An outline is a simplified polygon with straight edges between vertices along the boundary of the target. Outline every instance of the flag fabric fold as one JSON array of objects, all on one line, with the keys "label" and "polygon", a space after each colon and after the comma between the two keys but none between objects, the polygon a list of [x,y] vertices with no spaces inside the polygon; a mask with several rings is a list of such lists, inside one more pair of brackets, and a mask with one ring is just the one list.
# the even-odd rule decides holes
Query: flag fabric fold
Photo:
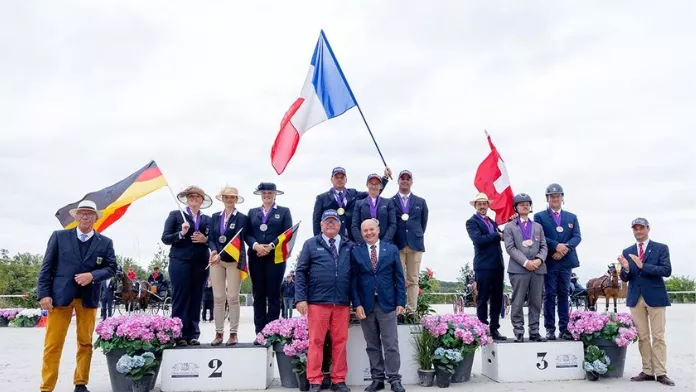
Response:
[{"label": "flag fabric fold", "polygon": [[491,136],[486,133],[491,152],[481,163],[478,167],[474,181],[474,185],[478,191],[486,194],[490,201],[490,209],[495,212],[495,220],[497,225],[501,225],[507,222],[514,214],[513,203],[514,195],[510,183],[505,164],[497,149],[491,140]]},{"label": "flag fabric fold", "polygon": [[242,242],[240,234],[243,231],[241,230],[237,232],[237,233],[222,250],[221,253],[225,253],[231,257],[234,261],[238,263],[237,268],[240,272],[240,276],[242,281],[246,279],[249,275],[248,264],[247,265],[246,254],[242,250]]},{"label": "flag fabric fold", "polygon": [[302,135],[311,128],[325,121],[339,116],[348,110],[357,105],[356,101],[345,77],[324,33],[322,29],[315,48],[307,75],[299,97],[292,104],[282,119],[279,131],[271,150],[271,163],[279,176],[286,168],[296,150]]},{"label": "flag fabric fold", "polygon": [[154,160],[126,178],[106,188],[86,194],[83,198],[76,202],[67,205],[59,209],[55,215],[65,229],[76,227],[76,222],[69,212],[72,208],[76,208],[80,201],[88,199],[96,203],[98,209],[103,211],[103,216],[94,225],[95,231],[99,232],[103,231],[122,217],[133,202],[163,187],[169,185]]},{"label": "flag fabric fold", "polygon": [[290,256],[296,240],[297,236],[298,229],[301,222],[298,223],[283,233],[274,241],[275,245],[274,256],[274,260],[275,264],[284,263]]}]

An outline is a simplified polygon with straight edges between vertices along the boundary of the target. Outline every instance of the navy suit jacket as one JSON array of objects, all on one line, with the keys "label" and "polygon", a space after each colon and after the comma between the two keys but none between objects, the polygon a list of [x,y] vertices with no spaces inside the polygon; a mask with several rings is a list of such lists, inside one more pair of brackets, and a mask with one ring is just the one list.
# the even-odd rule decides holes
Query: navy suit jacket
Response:
[{"label": "navy suit jacket", "polygon": [[[84,258],[81,257],[76,233],[77,229],[73,229],[54,231],[49,240],[38,278],[37,287],[37,299],[48,297],[52,298],[53,306],[67,306],[75,299],[79,289],[83,306],[87,308],[97,308],[100,298],[101,282],[115,275],[117,265],[112,239],[95,232]],[[75,275],[88,272],[93,274],[93,280],[89,285],[79,287],[75,280]]]},{"label": "navy suit jacket", "polygon": [[[562,233],[557,232],[557,226],[554,220],[551,208],[547,210],[534,214],[534,221],[540,224],[543,228],[548,247],[548,253],[545,261],[548,271],[552,271],[562,269],[569,270],[579,267],[579,260],[576,250],[581,241],[581,234],[579,224],[576,215],[565,210],[561,210],[561,227],[564,229]],[[556,252],[556,248],[559,243],[564,244],[569,248],[569,251],[564,257],[557,261],[552,258],[553,254]]]},{"label": "navy suit jacket", "polygon": [[391,198],[395,209],[396,223],[396,232],[393,239],[393,242],[399,250],[404,249],[407,245],[415,251],[425,252],[424,239],[424,234],[426,230],[428,218],[428,209],[426,200],[411,193],[407,212],[409,215],[408,221],[404,221],[400,218],[404,212],[402,210],[400,194],[398,193]]},{"label": "navy suit jacket", "polygon": [[501,244],[502,240],[494,219],[489,219],[494,227],[494,232],[490,233],[486,224],[474,214],[471,218],[466,221],[466,227],[468,234],[474,245],[474,261],[473,266],[474,270],[490,270],[499,269],[504,270],[504,259]]},{"label": "navy suit jacket", "polygon": [[295,280],[295,303],[305,301],[311,304],[338,305],[349,306],[351,299],[351,249],[356,245],[346,237],[342,236],[337,250],[338,260],[334,262],[329,245],[324,240],[321,234],[305,241],[297,262]]},{"label": "navy suit jacket", "polygon": [[248,255],[250,259],[274,260],[274,252],[271,252],[266,256],[259,258],[253,248],[253,243],[264,244],[268,244],[273,243],[277,246],[277,238],[284,232],[293,226],[292,216],[289,208],[276,205],[269,214],[267,224],[268,227],[266,232],[261,231],[260,227],[262,223],[262,207],[251,208],[248,213],[248,222],[244,240],[248,246]]},{"label": "navy suit jacket", "polygon": [[663,278],[667,278],[671,276],[672,271],[669,250],[667,245],[650,240],[644,252],[643,263],[643,268],[639,269],[635,263],[628,254],[638,255],[638,250],[636,244],[623,250],[623,255],[629,263],[629,271],[621,270],[620,277],[624,282],[629,282],[626,301],[627,306],[631,307],[635,307],[641,294],[648,306],[655,307],[661,307],[670,306],[669,298]]},{"label": "navy suit jacket", "polygon": [[[209,260],[209,251],[207,243],[192,243],[192,236],[195,231],[194,221],[190,215],[185,213],[186,219],[189,223],[190,227],[186,234],[182,238],[180,237],[181,227],[184,222],[180,210],[175,210],[170,212],[165,222],[164,229],[161,240],[165,244],[170,246],[170,251],[169,255],[170,259],[187,260],[192,260],[196,262],[204,262],[207,264]],[[198,231],[206,236],[210,236],[210,217],[199,211],[201,217]]]},{"label": "navy suit jacket", "polygon": [[101,283],[101,291],[100,295],[103,303],[104,302],[113,301],[116,287],[116,282],[114,278],[113,277],[107,286],[106,280]]},{"label": "navy suit jacket", "polygon": [[[369,194],[366,192],[358,191],[353,188],[345,188],[343,194],[347,204],[344,205],[345,214],[339,217],[341,224],[339,234],[348,237],[353,241],[351,227],[352,223],[353,211],[357,202],[364,199]],[[339,207],[332,189],[316,196],[313,212],[313,232],[314,236],[321,234],[321,228],[320,223],[323,212],[330,209],[337,210]],[[382,187],[380,190],[380,196],[389,181],[387,177],[382,177]]]},{"label": "navy suit jacket", "polygon": [[[380,241],[392,243],[396,230],[396,211],[391,199],[379,197],[379,203],[377,207],[377,218],[379,225],[380,232],[379,237]],[[370,211],[370,201],[366,198],[357,203],[353,212],[352,233],[356,244],[364,243],[361,232],[361,225],[363,221],[371,218]]]},{"label": "navy suit jacket", "polygon": [[[227,223],[222,234],[224,234],[226,238],[225,243],[219,243],[219,237],[221,236],[220,229],[220,219],[222,212],[217,212],[212,215],[211,220],[211,226],[210,235],[208,238],[208,246],[212,252],[212,250],[216,251],[220,254],[222,250],[232,239],[240,231],[247,229],[248,221],[248,217],[244,214],[237,210],[237,212],[230,217]],[[240,254],[240,258],[246,258],[245,249],[244,236],[245,230],[240,235],[241,245]],[[221,260],[227,262],[236,262],[231,256],[226,253],[221,253]]]},{"label": "navy suit jacket", "polygon": [[398,248],[393,244],[380,241],[378,257],[377,269],[374,273],[370,257],[370,250],[367,244],[363,243],[353,248],[351,252],[351,275],[352,303],[354,307],[363,306],[366,315],[374,310],[375,303],[375,290],[377,294],[379,308],[386,313],[395,311],[397,305],[405,307],[406,296],[405,289],[405,280]]}]

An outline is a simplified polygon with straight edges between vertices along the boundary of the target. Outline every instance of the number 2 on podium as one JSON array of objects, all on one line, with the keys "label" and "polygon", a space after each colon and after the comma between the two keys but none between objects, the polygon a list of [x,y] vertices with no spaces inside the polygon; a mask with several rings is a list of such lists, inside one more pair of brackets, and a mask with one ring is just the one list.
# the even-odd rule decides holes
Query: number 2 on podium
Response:
[{"label": "number 2 on podium", "polygon": [[222,361],[218,359],[214,359],[209,362],[208,367],[215,370],[209,375],[209,378],[221,378],[222,376],[222,372],[220,369],[222,365]]},{"label": "number 2 on podium", "polygon": [[540,370],[544,370],[548,367],[548,363],[545,359],[545,356],[548,354],[545,352],[541,353],[537,353],[537,357],[538,361],[535,366]]}]

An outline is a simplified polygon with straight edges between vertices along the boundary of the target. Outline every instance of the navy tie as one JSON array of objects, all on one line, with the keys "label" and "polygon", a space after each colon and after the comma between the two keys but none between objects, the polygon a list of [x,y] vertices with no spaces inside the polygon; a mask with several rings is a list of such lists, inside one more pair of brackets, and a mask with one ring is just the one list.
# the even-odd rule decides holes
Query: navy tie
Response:
[{"label": "navy tie", "polygon": [[329,239],[330,250],[335,264],[336,265],[337,265],[338,259],[338,253],[335,244],[335,240],[336,239],[333,238]]}]

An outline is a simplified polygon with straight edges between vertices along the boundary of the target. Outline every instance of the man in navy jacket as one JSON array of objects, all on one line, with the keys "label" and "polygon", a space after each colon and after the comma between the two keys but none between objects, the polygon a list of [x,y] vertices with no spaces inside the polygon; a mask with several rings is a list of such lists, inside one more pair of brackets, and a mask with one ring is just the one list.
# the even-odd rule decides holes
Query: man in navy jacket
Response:
[{"label": "man in navy jacket", "polygon": [[360,228],[363,221],[371,218],[377,220],[380,227],[380,240],[391,243],[396,232],[396,211],[391,199],[387,198],[382,198],[380,194],[382,190],[380,177],[374,173],[368,176],[366,183],[368,190],[368,196],[364,199],[356,203],[353,213],[352,228],[353,239],[356,244],[362,243],[363,241]]},{"label": "man in navy jacket", "polygon": [[348,335],[348,326],[350,317],[351,289],[351,271],[350,254],[354,245],[347,237],[339,235],[340,219],[335,210],[327,210],[322,215],[321,224],[322,234],[309,239],[304,243],[295,272],[295,293],[296,309],[303,315],[307,315],[309,326],[309,346],[307,360],[307,377],[310,383],[310,392],[320,392],[323,378],[322,369],[324,343],[329,331],[331,340],[331,357],[332,363],[331,372],[332,390],[342,392],[351,392],[345,383],[347,372],[346,346]]},{"label": "man in navy jacket", "polygon": [[[477,310],[477,316],[481,322],[488,324],[492,337],[496,340],[506,340],[507,338],[499,333],[500,326],[499,322],[503,301],[504,279],[504,262],[501,244],[503,237],[502,232],[498,230],[494,220],[490,219],[487,215],[490,201],[485,193],[479,193],[470,204],[476,209],[476,213],[466,221],[466,228],[474,246],[474,270],[478,293],[476,306]],[[490,325],[488,320],[490,312]]]},{"label": "man in navy jacket", "polygon": [[637,243],[623,250],[618,260],[622,267],[620,277],[624,282],[629,282],[626,300],[626,304],[630,309],[634,324],[638,332],[639,348],[642,359],[642,371],[638,376],[631,378],[631,381],[652,381],[656,380],[664,385],[673,386],[674,382],[666,375],[666,346],[664,338],[666,319],[666,308],[670,303],[664,280],[671,276],[672,270],[668,245],[649,240],[650,225],[645,218],[638,218],[632,221],[632,230]]},{"label": "man in navy jacket", "polygon": [[360,321],[366,344],[366,351],[369,358],[372,382],[364,391],[372,392],[384,389],[385,377],[394,392],[404,392],[399,372],[400,366],[400,357],[397,328],[397,316],[403,313],[406,299],[405,290],[405,281],[398,249],[392,244],[379,241],[379,227],[374,219],[369,219],[362,222],[361,229],[364,242],[353,248],[351,260],[352,276],[351,280],[353,305],[356,309],[356,316]]},{"label": "man in navy jacket", "polygon": [[555,329],[556,303],[558,304],[558,313],[560,338],[566,340],[573,340],[572,335],[568,332],[567,327],[569,320],[569,309],[570,279],[573,268],[579,267],[579,261],[576,250],[581,241],[580,227],[576,215],[566,210],[561,209],[565,192],[559,184],[553,183],[546,188],[546,197],[549,208],[534,215],[534,221],[542,226],[549,250],[545,262],[547,269],[544,284],[544,324],[547,334],[547,340],[556,340]]}]

